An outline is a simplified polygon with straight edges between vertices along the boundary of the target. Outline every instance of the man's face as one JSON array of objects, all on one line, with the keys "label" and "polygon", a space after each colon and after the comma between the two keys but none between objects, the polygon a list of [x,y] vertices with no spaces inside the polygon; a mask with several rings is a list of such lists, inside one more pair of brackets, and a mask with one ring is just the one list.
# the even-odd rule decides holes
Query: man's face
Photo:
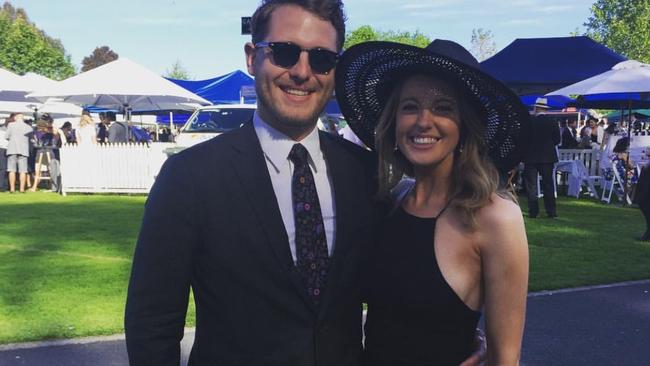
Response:
[{"label": "man's face", "polygon": [[[251,75],[255,76],[256,90],[258,98],[258,113],[263,120],[295,140],[300,140],[312,131],[334,88],[334,68],[327,74],[316,73],[310,68],[308,52],[301,52],[296,64],[288,68],[274,65],[270,47],[255,47],[250,42],[245,47],[248,71]],[[292,5],[279,6],[272,14],[267,35],[263,41],[272,42],[290,42],[304,49],[309,49],[318,47],[337,52],[337,32],[330,22],[322,19],[298,6]]]}]

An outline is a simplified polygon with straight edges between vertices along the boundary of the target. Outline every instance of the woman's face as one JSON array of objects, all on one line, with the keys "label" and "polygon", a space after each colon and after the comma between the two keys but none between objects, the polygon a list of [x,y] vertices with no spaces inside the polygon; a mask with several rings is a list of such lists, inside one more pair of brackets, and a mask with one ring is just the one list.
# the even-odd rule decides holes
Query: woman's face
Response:
[{"label": "woman's face", "polygon": [[408,78],[404,84],[400,93],[396,116],[396,140],[400,151],[415,168],[433,168],[442,164],[452,167],[454,151],[459,142],[460,134],[460,115],[458,107],[458,98],[453,88],[445,81],[425,75],[415,75]]}]

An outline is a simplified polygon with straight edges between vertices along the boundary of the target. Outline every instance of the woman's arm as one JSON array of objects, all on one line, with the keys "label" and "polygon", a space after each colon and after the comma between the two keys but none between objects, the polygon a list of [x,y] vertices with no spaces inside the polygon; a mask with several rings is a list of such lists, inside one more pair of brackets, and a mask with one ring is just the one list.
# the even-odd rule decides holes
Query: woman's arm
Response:
[{"label": "woman's arm", "polygon": [[485,291],[484,310],[488,343],[488,365],[517,365],[519,361],[525,316],[526,298],[528,283],[528,246],[523,219],[520,208],[513,202],[497,197],[493,201],[480,215],[480,227],[484,234],[481,249],[482,273]]}]

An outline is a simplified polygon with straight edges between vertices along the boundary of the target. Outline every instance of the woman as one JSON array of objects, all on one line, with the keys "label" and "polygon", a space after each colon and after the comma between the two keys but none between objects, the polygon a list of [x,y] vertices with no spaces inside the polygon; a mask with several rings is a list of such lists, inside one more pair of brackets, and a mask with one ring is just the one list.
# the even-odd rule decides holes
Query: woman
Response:
[{"label": "woman", "polygon": [[97,135],[94,121],[93,121],[92,117],[84,113],[80,118],[79,127],[76,131],[76,140],[78,145],[83,146],[88,146],[92,145],[97,144]]},{"label": "woman", "polygon": [[[392,196],[393,206],[379,227],[376,245],[369,256],[365,284],[368,307],[364,361],[368,365],[457,365],[471,355],[476,326],[482,311],[485,316],[488,341],[487,364],[516,365],[519,359],[524,319],[528,271],[528,250],[522,215],[513,197],[498,187],[498,170],[507,171],[520,159],[529,124],[529,115],[515,95],[504,86],[479,70],[478,62],[461,46],[451,41],[435,40],[426,49],[387,42],[369,42],[352,47],[344,53],[336,70],[336,93],[343,114],[357,135],[379,154],[379,193]],[[403,174],[415,180],[402,180]]]},{"label": "woman", "polygon": [[[630,141],[628,137],[622,137],[617,140],[612,151],[611,160],[611,168],[606,168],[604,174],[606,180],[611,180],[614,173],[613,169],[615,169],[622,183],[626,178],[627,191],[629,195],[633,186],[637,184],[639,175],[634,163],[629,157],[629,149]],[[621,187],[617,188],[618,197],[624,197],[624,189]]]}]

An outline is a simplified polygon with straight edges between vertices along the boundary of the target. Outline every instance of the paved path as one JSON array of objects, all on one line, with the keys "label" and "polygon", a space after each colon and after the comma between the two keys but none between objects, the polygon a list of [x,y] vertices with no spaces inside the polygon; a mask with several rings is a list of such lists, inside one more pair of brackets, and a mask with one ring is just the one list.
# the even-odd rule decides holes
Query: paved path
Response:
[{"label": "paved path", "polygon": [[[650,366],[650,280],[613,285],[531,294],[528,300],[526,328],[522,353],[522,366],[578,366],[583,365],[614,366]],[[22,365],[29,366],[120,366],[128,364],[123,336],[107,337],[56,342],[43,342],[39,344],[23,344],[0,346],[0,366]],[[187,355],[193,339],[193,332],[186,333],[183,345],[183,366],[187,361]]]},{"label": "paved path", "polygon": [[579,290],[550,292],[546,294],[534,294],[529,297],[524,343],[522,351],[522,366],[600,365],[650,366],[650,281],[639,281],[618,286],[604,286]]}]

